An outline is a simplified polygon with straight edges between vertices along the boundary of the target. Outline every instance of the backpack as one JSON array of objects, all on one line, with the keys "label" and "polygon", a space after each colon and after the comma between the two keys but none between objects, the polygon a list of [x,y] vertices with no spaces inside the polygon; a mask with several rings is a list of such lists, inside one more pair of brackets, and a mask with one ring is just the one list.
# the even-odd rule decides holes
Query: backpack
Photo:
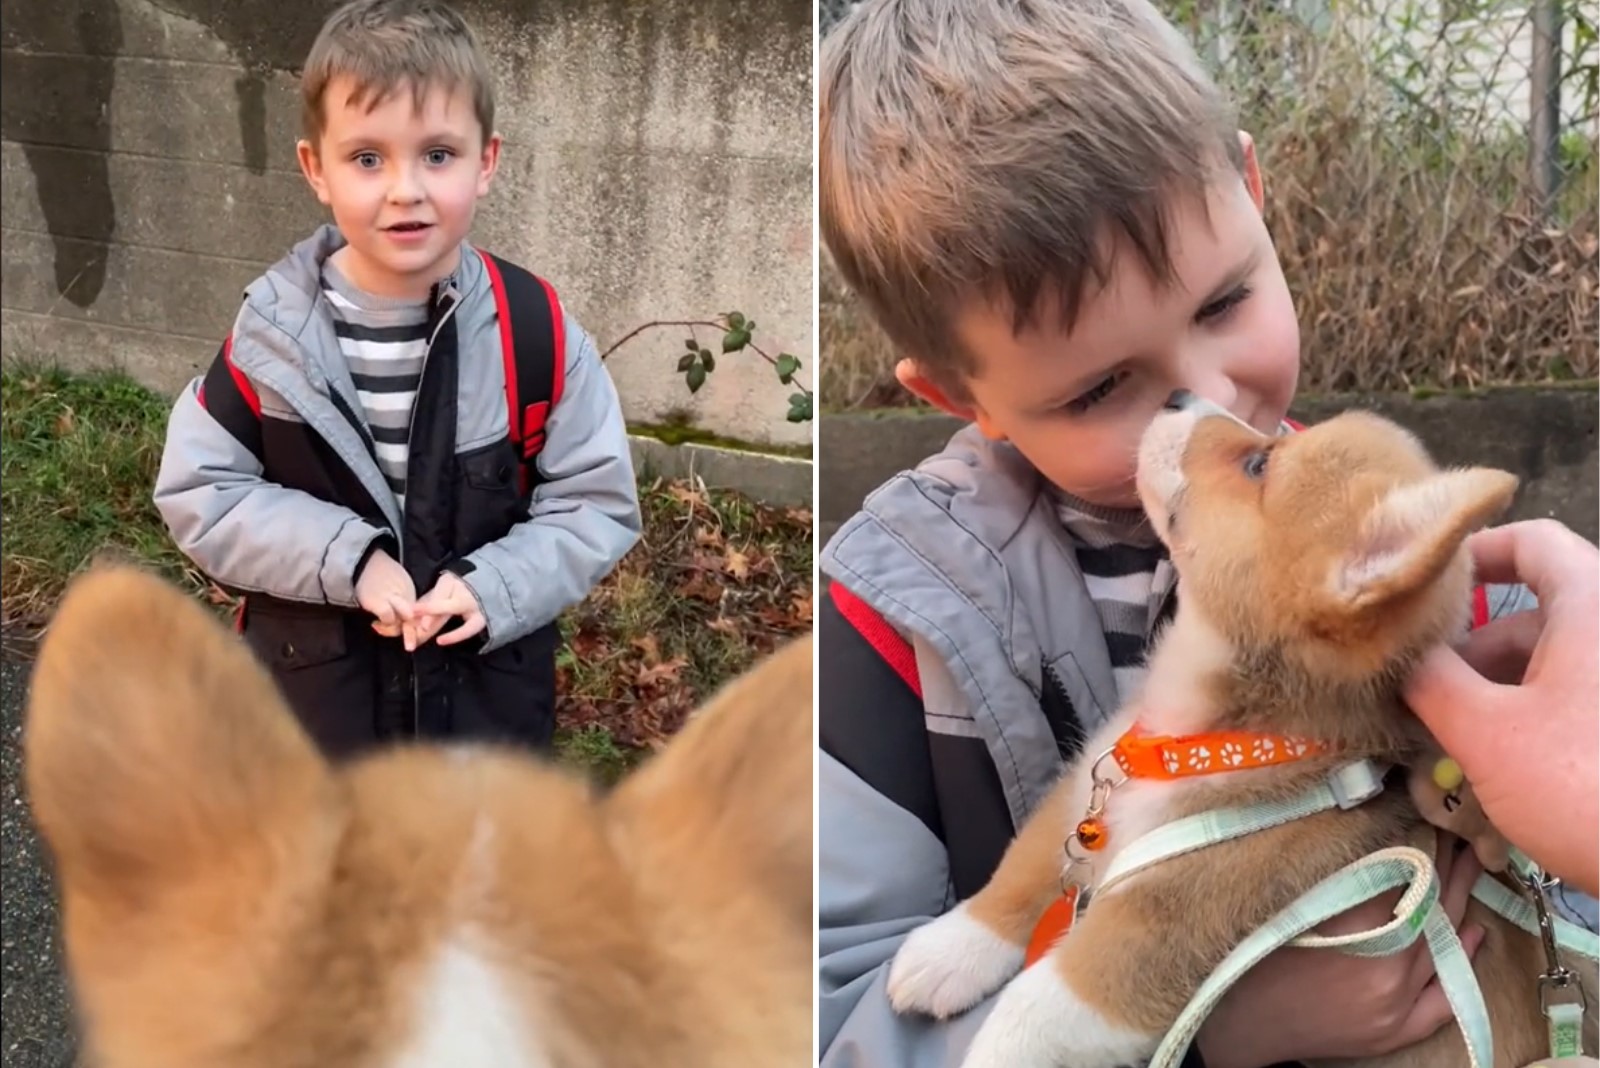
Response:
[{"label": "backpack", "polygon": [[479,249],[493,292],[500,332],[510,436],[520,455],[522,493],[526,495],[543,480],[535,460],[545,444],[545,424],[563,394],[565,369],[565,342],[564,315],[557,295],[551,284],[520,267]]},{"label": "backpack", "polygon": [[[521,493],[525,496],[544,480],[535,462],[546,441],[544,429],[551,412],[560,402],[564,387],[565,365],[564,315],[555,290],[549,283],[515,264],[478,249],[493,290],[501,341],[509,435],[519,455]],[[233,404],[243,401],[258,424],[260,417],[260,400],[251,382],[231,363],[232,332],[224,340],[219,354],[230,373],[238,395]],[[207,406],[203,383],[198,397],[202,406]],[[259,439],[248,445],[259,454]]]}]

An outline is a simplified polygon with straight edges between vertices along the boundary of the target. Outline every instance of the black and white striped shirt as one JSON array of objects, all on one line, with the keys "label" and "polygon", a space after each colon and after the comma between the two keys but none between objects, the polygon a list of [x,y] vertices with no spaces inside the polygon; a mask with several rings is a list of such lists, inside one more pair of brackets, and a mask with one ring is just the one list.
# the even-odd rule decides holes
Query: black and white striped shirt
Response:
[{"label": "black and white striped shirt", "polygon": [[1142,510],[1100,507],[1058,490],[1054,492],[1057,514],[1073,541],[1087,591],[1100,617],[1119,699],[1126,700],[1145,675],[1148,643],[1158,627],[1170,617],[1177,601],[1171,594],[1177,578],[1166,552]]},{"label": "black and white striped shirt", "polygon": [[324,265],[323,287],[333,310],[335,330],[342,355],[350,371],[376,451],[378,465],[402,509],[405,501],[409,428],[427,345],[428,302],[377,297],[356,289],[331,263]]}]

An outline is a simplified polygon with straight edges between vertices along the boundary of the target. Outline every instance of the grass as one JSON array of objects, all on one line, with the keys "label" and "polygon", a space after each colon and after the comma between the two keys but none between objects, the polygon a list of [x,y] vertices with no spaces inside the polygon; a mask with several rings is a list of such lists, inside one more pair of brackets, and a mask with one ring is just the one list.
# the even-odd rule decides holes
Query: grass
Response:
[{"label": "grass", "polygon": [[0,621],[36,625],[48,614],[67,579],[98,553],[135,558],[199,593],[205,585],[172,545],[153,508],[151,494],[159,464],[169,402],[121,375],[72,376],[59,371],[6,368],[0,375],[0,524],[4,524],[0,546]]},{"label": "grass", "polygon": [[[738,495],[653,479],[639,485],[644,524],[642,541],[591,595],[562,619],[567,643],[559,655],[558,753],[564,761],[610,782],[680,727],[694,706],[785,638],[811,628],[811,516],[808,510],[770,508]],[[0,452],[0,622],[13,633],[43,625],[68,580],[98,556],[110,555],[144,563],[224,611],[229,601],[175,550],[149,498],[159,465],[169,402],[120,374],[71,375],[54,369],[8,367],[0,372],[4,448]]]},{"label": "grass", "polygon": [[642,542],[595,592],[566,616],[567,645],[558,660],[565,725],[601,728],[626,749],[637,751],[654,747],[678,728],[700,699],[787,637],[811,629],[811,512],[765,507],[736,494],[713,493],[685,483],[658,480],[640,487],[645,530]]}]

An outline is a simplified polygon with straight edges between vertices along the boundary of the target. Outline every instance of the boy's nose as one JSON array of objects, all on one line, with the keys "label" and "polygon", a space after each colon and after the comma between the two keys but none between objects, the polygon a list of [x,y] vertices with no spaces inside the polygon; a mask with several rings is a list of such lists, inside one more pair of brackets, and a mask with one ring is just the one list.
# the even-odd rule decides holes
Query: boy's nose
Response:
[{"label": "boy's nose", "polygon": [[1164,410],[1173,411],[1182,411],[1197,401],[1196,395],[1187,390],[1179,389],[1170,394],[1164,405]]}]

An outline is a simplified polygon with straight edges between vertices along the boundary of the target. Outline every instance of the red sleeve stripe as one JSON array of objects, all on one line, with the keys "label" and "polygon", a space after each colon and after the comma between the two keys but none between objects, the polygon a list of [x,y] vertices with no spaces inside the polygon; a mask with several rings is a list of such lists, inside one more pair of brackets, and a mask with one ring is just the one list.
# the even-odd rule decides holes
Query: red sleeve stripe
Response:
[{"label": "red sleeve stripe", "polygon": [[550,405],[551,412],[560,404],[564,389],[566,353],[564,314],[556,292],[549,282],[540,277],[539,281],[545,291],[550,308],[553,336],[553,371]]},{"label": "red sleeve stripe", "polygon": [[840,613],[866,640],[869,644],[920,700],[923,695],[913,649],[910,643],[883,619],[881,615],[838,582],[830,583],[830,595]]},{"label": "red sleeve stripe", "polygon": [[261,403],[259,395],[248,379],[231,360],[232,337],[230,332],[223,345],[223,358],[238,391],[254,415],[259,419],[261,415]]}]

